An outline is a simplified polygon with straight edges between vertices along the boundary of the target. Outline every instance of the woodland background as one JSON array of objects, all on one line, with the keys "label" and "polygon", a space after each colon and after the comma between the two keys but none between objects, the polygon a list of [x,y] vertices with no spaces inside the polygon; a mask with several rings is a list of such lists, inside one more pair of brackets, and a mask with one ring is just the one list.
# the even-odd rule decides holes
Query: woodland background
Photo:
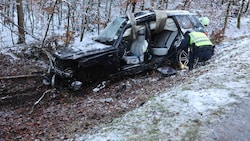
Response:
[{"label": "woodland background", "polygon": [[78,0],[80,1],[72,0],[2,0],[0,3],[0,39],[1,47],[11,46],[17,43],[22,43],[39,42],[42,47],[52,44],[51,42],[58,44],[60,41],[63,45],[67,45],[76,41],[82,41],[85,36],[85,33],[92,33],[98,34],[115,16],[125,16],[127,11],[137,12],[135,11],[154,9],[177,9],[188,10],[195,13],[199,16],[206,16],[210,18],[211,23],[208,28],[213,42],[218,43],[223,39],[226,27],[231,22],[228,22],[230,18],[236,18],[238,23],[236,28],[240,28],[240,23],[242,15],[249,14],[249,0],[211,0],[207,1],[201,0],[125,0]]},{"label": "woodland background", "polygon": [[[239,99],[238,95],[249,92],[249,53],[249,0],[123,0],[0,0],[0,140],[63,140],[86,137],[84,133],[91,131],[103,123],[108,123],[130,111],[148,103],[149,99],[173,88],[177,88],[181,84],[180,93],[175,96],[175,89],[169,93],[163,94],[163,106],[158,104],[151,106],[149,111],[153,113],[142,115],[136,117],[130,116],[133,131],[125,133],[133,136],[134,132],[146,138],[154,135],[156,127],[160,121],[156,115],[161,112],[167,124],[172,123],[171,127],[164,130],[170,132],[169,138],[175,140],[185,133],[183,128],[196,129],[200,122],[188,124],[182,122],[196,121],[201,117],[208,117],[211,111],[204,111],[210,107],[219,107],[212,112],[212,116],[222,114],[230,101]],[[74,93],[67,90],[58,91],[47,87],[42,84],[41,78],[32,76],[46,71],[40,55],[37,53],[40,49],[53,47],[84,44],[85,39],[96,35],[111,21],[116,17],[126,15],[127,11],[135,12],[150,9],[183,9],[195,13],[199,16],[208,16],[211,24],[207,27],[211,38],[214,43],[221,43],[216,46],[216,54],[211,63],[195,70],[190,74],[183,74],[172,77],[163,77],[159,74],[155,73],[126,78],[115,83],[107,83],[104,89],[93,93],[93,89],[103,85],[94,84],[80,92]],[[142,130],[133,122],[144,117],[148,120],[142,127],[152,126]],[[238,126],[229,127],[235,129],[230,135],[237,137]],[[193,112],[195,108],[206,109],[202,112]],[[247,122],[238,117],[236,118],[245,124]],[[166,112],[160,108],[168,106]],[[236,38],[226,39],[234,34]],[[118,130],[131,128],[129,126],[118,129]],[[192,135],[196,135],[198,130],[194,130]],[[147,132],[151,127],[153,132]],[[211,130],[204,129],[206,133]],[[182,90],[187,90],[185,95]],[[176,119],[181,119],[179,124]],[[191,106],[187,106],[188,101]],[[194,88],[194,91],[188,91]],[[151,140],[160,140],[155,138]],[[197,105],[202,103],[205,105]],[[196,113],[197,117],[193,117]]]}]

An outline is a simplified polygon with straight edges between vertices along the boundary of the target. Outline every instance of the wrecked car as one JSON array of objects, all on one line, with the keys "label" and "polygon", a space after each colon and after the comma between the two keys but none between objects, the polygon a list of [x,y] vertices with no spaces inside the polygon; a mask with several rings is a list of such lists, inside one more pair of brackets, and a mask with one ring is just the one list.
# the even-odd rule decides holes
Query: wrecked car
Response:
[{"label": "wrecked car", "polygon": [[154,11],[143,11],[136,13],[131,13],[124,17],[118,17],[105,28],[96,39],[91,42],[83,43],[84,47],[66,47],[58,50],[54,53],[49,70],[49,84],[54,85],[61,82],[69,84],[69,86],[75,90],[79,89],[83,85],[95,81],[107,78],[128,75],[133,75],[144,71],[156,69],[164,65],[169,64],[177,68],[181,64],[188,65],[188,55],[187,50],[181,50],[178,48],[183,38],[183,34],[188,30],[206,32],[205,28],[200,22],[196,15],[187,11],[173,10],[156,10]]}]

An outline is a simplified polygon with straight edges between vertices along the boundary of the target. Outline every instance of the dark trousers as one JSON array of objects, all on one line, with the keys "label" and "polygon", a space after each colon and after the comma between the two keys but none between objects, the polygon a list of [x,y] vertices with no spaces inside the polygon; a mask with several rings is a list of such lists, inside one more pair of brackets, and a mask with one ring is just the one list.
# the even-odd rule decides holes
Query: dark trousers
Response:
[{"label": "dark trousers", "polygon": [[214,47],[212,46],[205,46],[199,47],[193,46],[190,48],[189,57],[189,70],[192,70],[193,69],[194,61],[197,57],[199,61],[200,62],[204,62],[210,59],[214,53]]}]

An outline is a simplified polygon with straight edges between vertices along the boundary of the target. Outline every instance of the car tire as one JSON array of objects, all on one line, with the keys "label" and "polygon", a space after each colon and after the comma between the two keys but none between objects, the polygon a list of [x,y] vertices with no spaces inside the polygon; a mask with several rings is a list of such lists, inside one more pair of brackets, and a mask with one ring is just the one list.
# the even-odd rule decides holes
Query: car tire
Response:
[{"label": "car tire", "polygon": [[[178,51],[177,54],[177,59],[176,57],[178,69],[188,69],[189,63],[189,54],[188,49],[182,49]],[[194,61],[193,68],[195,68],[197,66],[199,59],[197,58],[196,57]]]}]

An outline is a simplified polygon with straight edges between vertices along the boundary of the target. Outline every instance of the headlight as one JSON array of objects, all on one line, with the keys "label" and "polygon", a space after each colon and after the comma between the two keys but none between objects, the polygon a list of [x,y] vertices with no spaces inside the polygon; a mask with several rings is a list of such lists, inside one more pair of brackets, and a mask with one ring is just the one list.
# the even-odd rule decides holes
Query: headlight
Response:
[{"label": "headlight", "polygon": [[80,81],[75,81],[71,83],[71,89],[74,91],[76,91],[80,89],[82,85],[82,82]]}]

